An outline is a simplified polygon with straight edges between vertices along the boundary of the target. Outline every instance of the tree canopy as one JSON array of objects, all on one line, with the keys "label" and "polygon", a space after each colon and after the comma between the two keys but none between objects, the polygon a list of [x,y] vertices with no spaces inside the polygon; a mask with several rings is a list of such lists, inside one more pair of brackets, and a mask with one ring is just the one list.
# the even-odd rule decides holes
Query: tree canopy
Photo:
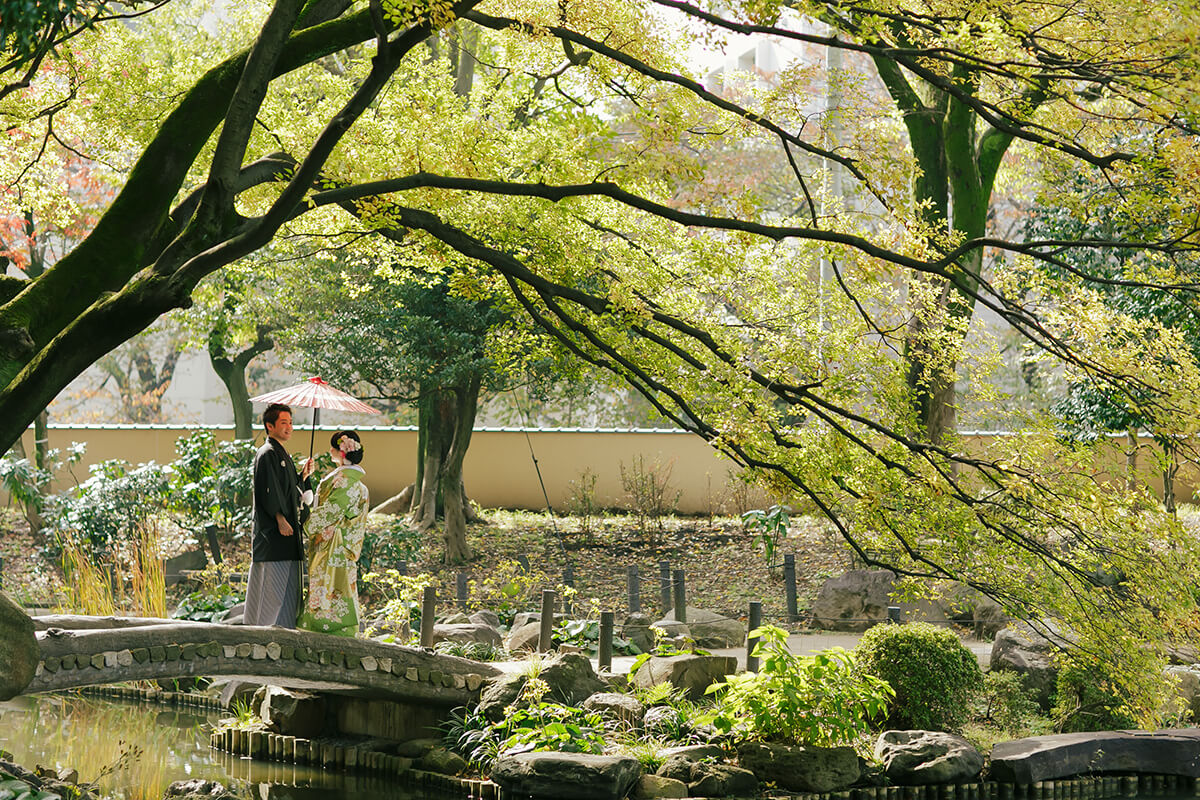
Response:
[{"label": "tree canopy", "polygon": [[[198,281],[283,235],[311,236],[440,275],[461,297],[496,296],[578,357],[608,370],[642,392],[658,411],[755,471],[778,494],[828,517],[861,559],[915,577],[964,579],[1026,617],[1057,616],[1085,634],[1080,646],[1143,653],[1127,644],[1140,637],[1189,634],[1195,607],[1179,581],[1195,573],[1197,541],[1168,515],[1132,505],[1130,495],[1098,483],[1095,452],[1061,439],[1056,418],[1031,414],[1024,431],[985,450],[956,438],[953,417],[956,380],[986,381],[993,354],[963,348],[976,310],[986,308],[1044,357],[1132,397],[1192,434],[1200,376],[1185,338],[1163,320],[1132,316],[1104,299],[1107,285],[1143,286],[1194,308],[1196,223],[1196,20],[1172,2],[1135,8],[1110,0],[1079,3],[874,0],[859,3],[754,1],[697,5],[682,1],[391,0],[362,7],[327,0],[243,6],[201,35],[203,6],[174,2],[136,26],[98,26],[46,57],[38,75],[72,67],[43,88],[80,112],[99,154],[135,153],[121,189],[91,233],[40,277],[13,285],[0,298],[0,439],[10,444],[53,395],[90,363],[173,307],[186,306]],[[1005,239],[988,223],[998,191],[1083,213],[1090,198],[1056,177],[1069,167],[1092,172],[1129,208],[1164,207],[1154,231],[1120,230],[1105,239]],[[718,48],[770,41],[802,49],[811,57],[718,93],[688,59],[687,44],[696,38]],[[13,91],[0,109],[35,140],[59,115]],[[1135,249],[1146,255],[1118,273],[1095,274],[1068,253]],[[845,54],[836,108],[813,60],[832,49]],[[746,153],[766,153],[785,180],[745,179]],[[136,54],[175,52],[164,68]],[[482,65],[464,87],[464,58]]]}]

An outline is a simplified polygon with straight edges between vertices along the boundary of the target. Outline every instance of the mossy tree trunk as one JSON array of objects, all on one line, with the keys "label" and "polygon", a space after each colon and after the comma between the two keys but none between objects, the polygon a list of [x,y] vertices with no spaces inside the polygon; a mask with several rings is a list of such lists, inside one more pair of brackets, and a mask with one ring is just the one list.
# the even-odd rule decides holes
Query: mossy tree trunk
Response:
[{"label": "mossy tree trunk", "polygon": [[[1012,135],[992,128],[979,135],[976,114],[963,100],[931,86],[913,83],[895,62],[876,57],[876,68],[897,107],[901,112],[917,167],[912,188],[914,207],[920,209],[920,221],[932,235],[931,248],[944,250],[955,238],[975,239],[984,236],[993,186],[1001,160],[1012,141]],[[983,264],[981,250],[974,249],[959,262],[952,278],[918,273],[910,277],[909,292],[913,313],[905,335],[903,357],[916,417],[928,441],[939,444],[955,434],[957,426],[956,380],[958,353],[974,310],[975,296]],[[977,77],[960,68],[953,77],[956,83],[974,92]]]}]

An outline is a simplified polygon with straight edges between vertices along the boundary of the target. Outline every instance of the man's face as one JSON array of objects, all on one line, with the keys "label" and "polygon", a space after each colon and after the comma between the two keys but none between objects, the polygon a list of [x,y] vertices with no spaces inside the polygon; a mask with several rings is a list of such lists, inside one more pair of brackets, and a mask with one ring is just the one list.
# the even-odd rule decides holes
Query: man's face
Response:
[{"label": "man's face", "polygon": [[280,412],[274,424],[266,423],[268,435],[282,443],[286,443],[291,437],[293,429],[292,417],[290,413],[286,412]]}]

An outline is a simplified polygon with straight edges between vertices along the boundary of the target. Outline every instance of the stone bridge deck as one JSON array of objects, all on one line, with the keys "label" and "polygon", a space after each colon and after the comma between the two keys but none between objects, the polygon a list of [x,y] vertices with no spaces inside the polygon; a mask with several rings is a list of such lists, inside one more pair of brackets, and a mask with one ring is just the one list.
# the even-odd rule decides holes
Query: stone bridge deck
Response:
[{"label": "stone bridge deck", "polygon": [[33,680],[23,692],[29,694],[110,683],[203,676],[230,676],[295,685],[317,685],[370,697],[452,707],[476,700],[485,681],[501,672],[492,665],[405,646],[274,627],[239,626],[172,620],[127,618],[43,617],[34,619],[42,656]]}]

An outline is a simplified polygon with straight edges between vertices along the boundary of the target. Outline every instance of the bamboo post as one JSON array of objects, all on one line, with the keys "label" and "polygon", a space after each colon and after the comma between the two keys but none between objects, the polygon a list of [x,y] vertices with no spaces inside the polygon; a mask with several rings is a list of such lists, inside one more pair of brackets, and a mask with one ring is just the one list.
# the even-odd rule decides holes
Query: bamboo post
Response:
[{"label": "bamboo post", "polygon": [[424,589],[422,605],[422,611],[420,629],[420,645],[424,648],[431,648],[433,644],[436,612],[436,587],[429,586]]},{"label": "bamboo post", "polygon": [[640,579],[637,565],[629,565],[627,569],[628,604],[630,613],[641,613],[640,596]]},{"label": "bamboo post", "polygon": [[686,605],[685,572],[681,569],[674,570],[673,593],[673,597],[675,613],[675,619],[681,623],[686,623]]},{"label": "bamboo post", "polygon": [[553,648],[552,634],[554,623],[554,613],[556,602],[556,594],[554,590],[547,589],[542,591],[542,602],[538,646],[538,652],[550,652]]},{"label": "bamboo post", "polygon": [[613,651],[614,612],[610,611],[603,611],[600,616],[598,662],[599,670],[611,671]]}]

